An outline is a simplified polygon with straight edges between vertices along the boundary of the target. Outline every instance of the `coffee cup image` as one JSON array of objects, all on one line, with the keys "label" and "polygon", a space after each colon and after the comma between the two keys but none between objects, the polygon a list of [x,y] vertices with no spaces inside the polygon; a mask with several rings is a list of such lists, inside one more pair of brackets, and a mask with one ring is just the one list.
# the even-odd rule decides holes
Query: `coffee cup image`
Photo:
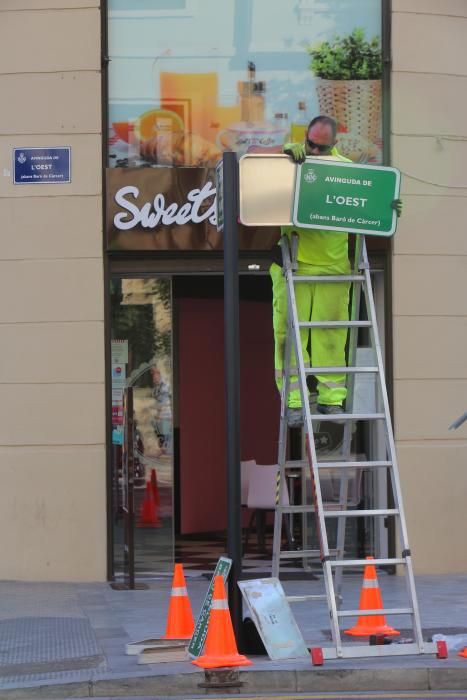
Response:
[{"label": "coffee cup image", "polygon": [[246,122],[238,122],[230,126],[218,133],[217,140],[217,146],[223,150],[232,150],[241,155],[247,153],[249,149],[253,147],[259,151],[261,147],[282,146],[287,133],[286,129],[267,124],[254,124]]}]

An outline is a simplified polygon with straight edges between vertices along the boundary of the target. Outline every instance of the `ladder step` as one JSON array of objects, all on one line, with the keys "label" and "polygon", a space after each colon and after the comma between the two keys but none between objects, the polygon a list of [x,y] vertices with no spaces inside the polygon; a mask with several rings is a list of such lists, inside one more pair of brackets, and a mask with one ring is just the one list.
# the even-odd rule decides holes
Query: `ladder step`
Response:
[{"label": "ladder step", "polygon": [[342,321],[321,321],[299,322],[298,325],[300,327],[315,328],[339,328],[362,327],[372,327],[372,322],[367,320],[357,321],[350,321],[344,320]]},{"label": "ladder step", "polygon": [[289,460],[285,462],[285,468],[288,469],[294,469],[294,468],[298,469],[302,468],[307,467],[309,466],[309,462],[306,460]]},{"label": "ladder step", "polygon": [[351,517],[379,516],[390,515],[399,515],[399,509],[378,509],[356,510],[338,510],[332,511],[324,509],[324,513],[325,517],[338,517],[342,516]]},{"label": "ladder step", "polygon": [[313,505],[309,504],[310,505],[290,505],[286,506],[280,505],[276,506],[276,511],[283,514],[306,513],[314,513],[315,509]]},{"label": "ladder step", "polygon": [[[376,468],[391,467],[393,463],[391,461],[373,460],[369,460],[367,461],[328,461],[318,462],[316,466],[319,469],[344,469],[342,470],[357,468]],[[293,461],[288,461],[284,464],[285,469],[296,469],[309,468],[309,462],[305,460],[291,460]]]},{"label": "ladder step", "polygon": [[[329,503],[323,503],[323,508],[325,517],[342,517],[340,516],[353,517],[377,516],[390,515],[398,515],[399,511],[396,509],[353,510],[327,510]],[[277,511],[283,514],[314,513],[316,509],[312,504],[307,504],[303,505],[280,505],[276,507]]]},{"label": "ladder step", "polygon": [[[391,467],[393,463],[390,461],[372,461],[352,461],[318,462],[317,465],[318,469],[342,469],[344,470],[352,468],[376,468]],[[305,466],[309,466],[307,462]]]},{"label": "ladder step", "polygon": [[364,610],[353,610],[337,611],[338,617],[357,617],[361,616],[384,615],[412,615],[414,611],[413,608],[394,608],[390,609],[382,609],[378,610],[374,609]]},{"label": "ladder step", "polygon": [[311,414],[311,421],[322,421],[337,422],[347,420],[378,420],[385,419],[385,413],[377,413],[369,414],[363,413],[353,414],[343,413],[341,414]]},{"label": "ladder step", "polygon": [[315,550],[284,550],[280,552],[280,559],[293,559],[310,558],[319,556],[319,551]]},{"label": "ladder step", "polygon": [[[305,375],[326,374],[349,374],[372,373],[378,373],[379,370],[377,366],[328,366],[324,367],[317,367],[305,368]],[[291,370],[296,373],[298,370]]]},{"label": "ladder step", "polygon": [[369,565],[379,566],[396,565],[406,565],[407,563],[406,558],[384,558],[378,559],[353,559],[329,560],[329,564],[333,567],[363,567]]},{"label": "ladder step", "polygon": [[364,275],[296,275],[292,275],[292,280],[295,282],[361,282],[365,281]]},{"label": "ladder step", "polygon": [[426,654],[437,654],[437,648],[435,642],[424,642],[420,645],[415,642],[411,643],[401,644],[377,645],[373,646],[367,645],[359,645],[351,644],[340,647],[339,652],[335,648],[327,647],[322,648],[323,657],[326,661],[338,658],[352,658],[381,657],[400,656]]},{"label": "ladder step", "polygon": [[305,602],[311,600],[327,600],[327,594],[307,594],[309,595],[286,596],[286,600],[291,603],[301,602]]}]

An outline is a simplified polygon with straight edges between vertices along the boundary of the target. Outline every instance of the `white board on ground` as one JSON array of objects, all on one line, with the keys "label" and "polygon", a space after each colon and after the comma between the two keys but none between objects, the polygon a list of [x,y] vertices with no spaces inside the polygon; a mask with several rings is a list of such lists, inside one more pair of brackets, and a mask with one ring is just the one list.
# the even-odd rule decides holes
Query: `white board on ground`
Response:
[{"label": "white board on ground", "polygon": [[309,658],[309,652],[295,619],[280,582],[277,578],[270,578],[250,580],[238,582],[239,586],[264,645],[271,660],[278,660],[294,658]]}]

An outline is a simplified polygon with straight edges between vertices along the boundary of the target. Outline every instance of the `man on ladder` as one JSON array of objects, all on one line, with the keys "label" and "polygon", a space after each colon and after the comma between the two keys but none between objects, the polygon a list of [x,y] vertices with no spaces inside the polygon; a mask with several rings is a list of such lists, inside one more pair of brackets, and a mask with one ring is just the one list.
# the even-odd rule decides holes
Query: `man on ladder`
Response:
[{"label": "man on ladder", "polygon": [[[347,243],[348,233],[286,226],[282,230],[281,250],[284,270],[277,265],[271,267],[274,290],[274,326],[276,346],[276,370],[280,370],[282,402],[278,448],[278,463],[272,570],[273,576],[279,576],[281,559],[310,558],[315,552],[304,545],[301,551],[281,550],[282,517],[294,513],[314,513],[326,593],[287,597],[290,602],[327,598],[334,647],[319,650],[329,658],[381,655],[366,645],[344,645],[341,634],[339,619],[359,615],[372,621],[377,613],[411,615],[415,640],[401,649],[393,647],[388,654],[433,653],[434,646],[423,641],[410,549],[408,542],[391,421],[367,255],[363,235],[356,242],[354,271],[351,275]],[[345,518],[350,517],[396,517],[400,534],[401,557],[373,558],[374,565],[401,565],[405,567],[410,604],[405,608],[384,609],[382,604],[360,607],[358,611],[340,609],[343,567],[368,565],[367,559],[345,558]],[[393,492],[394,508],[358,508],[350,513],[348,509],[348,486],[351,472],[364,469],[385,469]],[[285,144],[283,151],[297,163],[304,163],[307,155],[349,162],[335,151],[336,127],[332,119],[321,116],[309,122],[305,144]],[[353,455],[351,451],[352,426],[358,421],[384,421],[384,455]],[[302,481],[302,505],[281,505],[282,477],[290,467],[309,468],[311,479],[311,501],[307,500]],[[317,457],[314,424],[323,422],[344,421],[343,447],[332,459]],[[367,412],[355,411],[353,399],[353,381],[345,382],[346,375],[354,376],[359,373],[375,374],[379,395],[374,409]],[[304,425],[305,460],[287,460],[287,425]],[[320,475],[329,470],[340,472],[339,500],[325,506]],[[374,364],[366,366],[357,364],[358,327],[368,327]],[[306,381],[309,374],[316,376],[318,385],[318,405],[316,415],[308,406],[309,391]],[[327,526],[328,519],[337,519],[335,551],[330,549]],[[363,291],[368,320],[359,320],[360,297]],[[367,630],[380,628],[359,625],[358,636],[369,636]],[[400,215],[401,201],[395,199],[387,203]],[[354,283],[352,298],[352,314],[349,320],[349,284]],[[347,329],[351,329],[348,362],[346,356]],[[308,348],[311,330],[311,359]],[[304,172],[313,174],[313,168]]]},{"label": "man on ladder", "polygon": [[[349,274],[350,270],[348,255],[348,233],[339,232],[330,234],[326,231],[303,229],[291,226],[284,226],[281,233],[290,237],[293,231],[298,235],[297,274],[310,275]],[[299,321],[322,320],[344,320],[348,318],[349,283],[333,283],[324,285],[310,283],[299,285],[296,300]],[[286,143],[282,152],[291,156],[296,163],[303,163],[307,155],[331,158],[340,161],[351,162],[338,153],[335,147],[336,139],[336,122],[328,116],[318,116],[311,121],[307,129],[305,143]],[[275,369],[277,389],[282,390],[285,340],[287,331],[287,297],[286,286],[281,267],[274,261],[270,269],[273,287],[273,321],[275,345]],[[335,365],[344,366],[347,328],[332,329],[317,329],[313,331],[311,341],[311,355],[315,366]],[[346,396],[345,375],[317,375],[318,411],[323,414],[342,413]],[[288,399],[288,422],[290,426],[300,426],[303,421],[300,393],[297,374],[290,377],[290,389]],[[302,352],[306,366],[310,366],[309,341],[310,329],[301,329]],[[296,359],[291,362],[296,366]]]},{"label": "man on ladder", "polygon": [[[348,234],[344,232],[334,232],[304,229],[292,226],[284,226],[281,233],[289,237],[294,233],[298,234],[297,275],[347,275],[351,272],[348,256]],[[341,282],[322,284],[312,282],[298,286],[296,300],[299,321],[343,321],[348,319],[349,282]],[[284,145],[283,152],[291,156],[296,163],[304,163],[306,155],[344,162],[352,162],[338,153],[336,149],[336,122],[330,117],[321,115],[314,118],[307,126],[305,143],[289,143]],[[275,345],[275,371],[277,388],[282,391],[285,340],[287,332],[287,295],[286,286],[281,266],[274,261],[270,267],[273,289],[273,321]],[[311,335],[311,357],[313,366],[345,366],[346,328],[318,328]],[[322,414],[343,414],[343,406],[347,393],[344,374],[317,375],[318,412]],[[290,376],[290,389],[288,399],[288,424],[292,427],[302,425],[303,417],[298,377],[295,373]],[[311,332],[306,328],[301,330],[301,345],[305,365],[310,367],[309,341]],[[398,214],[400,214],[400,200],[395,200]],[[277,246],[277,262],[281,257],[281,249]],[[294,357],[291,364],[297,366]]]}]

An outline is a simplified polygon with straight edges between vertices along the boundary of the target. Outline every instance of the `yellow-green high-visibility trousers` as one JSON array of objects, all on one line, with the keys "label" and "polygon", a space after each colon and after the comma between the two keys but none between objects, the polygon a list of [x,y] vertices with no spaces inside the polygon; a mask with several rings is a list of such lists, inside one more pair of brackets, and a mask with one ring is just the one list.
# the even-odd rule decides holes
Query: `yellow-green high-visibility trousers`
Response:
[{"label": "yellow-green high-visibility trousers", "polygon": [[[329,321],[348,320],[349,282],[303,282],[294,283],[297,312],[299,321]],[[305,367],[336,366],[346,366],[345,351],[347,335],[347,328],[329,329],[316,328],[312,329],[300,329],[302,351]],[[287,293],[285,279],[279,266],[274,263],[270,267],[273,289],[273,322],[275,346],[275,370],[277,387],[281,392],[285,344],[287,329]],[[342,404],[347,394],[345,374],[317,374],[318,403],[330,405]],[[309,265],[299,262],[296,275],[323,275],[350,274],[350,265],[348,259],[330,266]],[[291,372],[288,405],[291,409],[302,406],[297,373]],[[291,362],[291,369],[298,369],[292,343]]]}]

